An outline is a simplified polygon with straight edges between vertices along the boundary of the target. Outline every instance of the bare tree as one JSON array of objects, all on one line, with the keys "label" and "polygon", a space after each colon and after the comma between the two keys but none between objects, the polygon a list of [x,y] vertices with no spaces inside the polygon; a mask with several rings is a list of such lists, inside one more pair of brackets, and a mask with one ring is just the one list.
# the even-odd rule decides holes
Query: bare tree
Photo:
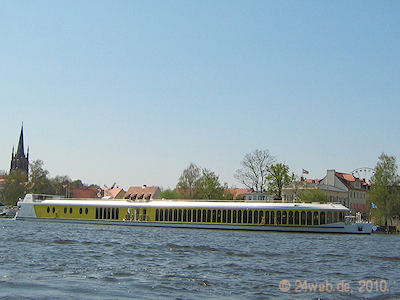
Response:
[{"label": "bare tree", "polygon": [[268,150],[261,150],[257,149],[251,153],[246,154],[241,162],[242,168],[237,170],[234,176],[236,179],[247,187],[252,189],[257,192],[262,192],[267,189],[268,181],[267,177],[269,176],[271,167],[275,162],[275,157],[270,154]]},{"label": "bare tree", "polygon": [[199,180],[201,177],[201,169],[194,164],[192,162],[182,173],[177,184],[176,188],[187,197],[191,198],[190,199],[194,197],[196,185]]}]

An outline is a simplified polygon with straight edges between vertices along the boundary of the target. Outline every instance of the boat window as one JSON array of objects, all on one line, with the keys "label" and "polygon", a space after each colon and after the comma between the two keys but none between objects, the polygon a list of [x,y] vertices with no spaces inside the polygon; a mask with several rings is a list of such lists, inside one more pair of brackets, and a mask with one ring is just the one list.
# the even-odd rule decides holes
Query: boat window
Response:
[{"label": "boat window", "polygon": [[306,225],[307,224],[306,219],[306,213],[307,212],[303,211],[301,213],[301,225]]},{"label": "boat window", "polygon": [[269,211],[265,211],[265,224],[270,224],[270,212]]},{"label": "boat window", "polygon": [[238,214],[237,219],[238,217],[238,223],[242,223],[242,211],[240,210],[238,210]]},{"label": "boat window", "polygon": [[107,208],[107,219],[111,219],[111,208]]},{"label": "boat window", "polygon": [[174,215],[173,216],[173,220],[176,221],[177,221],[178,216],[177,211],[177,209],[174,209],[173,213]]},{"label": "boat window", "polygon": [[116,219],[120,220],[119,219],[119,208],[116,208]]},{"label": "boat window", "polygon": [[182,209],[179,209],[178,212],[178,221],[181,222],[182,220]]},{"label": "boat window", "polygon": [[147,210],[145,207],[143,210],[143,214],[142,219],[143,221],[147,221]]},{"label": "boat window", "polygon": [[265,220],[263,215],[263,211],[259,211],[259,219],[258,223],[260,224],[265,223]]},{"label": "boat window", "polygon": [[192,217],[193,221],[193,222],[197,222],[197,211],[195,208],[193,211],[193,219]]},{"label": "boat window", "polygon": [[247,210],[244,210],[243,213],[243,223],[247,223],[248,221]]},{"label": "boat window", "polygon": [[300,224],[299,221],[299,212],[297,211],[295,211],[294,216],[294,224],[299,225]]},{"label": "boat window", "polygon": [[159,221],[159,209],[156,209],[155,216],[155,221]]},{"label": "boat window", "polygon": [[282,211],[282,223],[283,225],[287,225],[287,211]]},{"label": "boat window", "polygon": [[275,213],[276,212],[272,211],[270,213],[270,224],[275,225]]},{"label": "boat window", "polygon": [[50,207],[47,207],[47,213],[50,213]]},{"label": "boat window", "polygon": [[231,223],[232,221],[231,214],[231,210],[228,210],[227,213],[227,223]]},{"label": "boat window", "polygon": [[325,216],[325,212],[320,212],[320,223],[321,225],[326,223]]},{"label": "boat window", "polygon": [[55,213],[55,207],[53,207],[52,210],[53,213]]},{"label": "boat window", "polygon": [[79,212],[81,215],[83,211],[82,208],[79,208]]},{"label": "boat window", "polygon": [[276,224],[279,225],[281,224],[281,211],[277,211],[276,214]]},{"label": "boat window", "polygon": [[259,220],[259,216],[258,218],[259,212],[257,211],[258,210],[254,211],[254,223],[258,224],[259,222],[260,224]]},{"label": "boat window", "polygon": [[207,222],[211,222],[211,210],[207,210]]},{"label": "boat window", "polygon": [[225,223],[226,223],[226,214],[227,214],[226,210],[223,210],[222,215],[222,222]]},{"label": "boat window", "polygon": [[237,211],[235,210],[233,210],[233,223],[237,223]]},{"label": "boat window", "polygon": [[73,210],[74,209],[70,208],[70,214],[72,214]]},{"label": "boat window", "polygon": [[203,209],[202,212],[202,220],[199,222],[207,222],[207,210]]},{"label": "boat window", "polygon": [[160,221],[164,221],[164,209],[160,209],[160,214],[159,215]]},{"label": "boat window", "polygon": [[307,214],[307,225],[312,225],[312,212],[308,211]]},{"label": "boat window", "polygon": [[95,219],[98,219],[99,217],[99,208],[96,207],[95,215]]},{"label": "boat window", "polygon": [[[87,216],[88,212],[88,208],[85,208],[85,213]],[[118,208],[117,209],[118,211]]]},{"label": "boat window", "polygon": [[64,210],[64,214],[68,213],[67,212],[67,208],[65,206]]},{"label": "boat window", "polygon": [[217,222],[220,223],[221,221],[221,210],[217,210]]},{"label": "boat window", "polygon": [[293,211],[289,211],[288,223],[289,225],[293,225],[293,213],[294,215]]},{"label": "boat window", "polygon": [[315,225],[319,225],[319,212],[315,211],[313,214],[314,218],[313,216],[313,224]]},{"label": "boat window", "polygon": [[248,212],[248,223],[253,223],[253,214],[251,210]]},{"label": "boat window", "polygon": [[187,211],[185,208],[183,211],[183,222],[186,222],[187,220]]},{"label": "boat window", "polygon": [[212,222],[216,222],[216,210],[212,210]]},{"label": "boat window", "polygon": [[343,212],[340,212],[339,215],[339,222],[343,222],[344,218],[344,216]]},{"label": "boat window", "polygon": [[332,213],[333,212],[329,211],[327,213],[327,222],[328,224],[332,223]]}]

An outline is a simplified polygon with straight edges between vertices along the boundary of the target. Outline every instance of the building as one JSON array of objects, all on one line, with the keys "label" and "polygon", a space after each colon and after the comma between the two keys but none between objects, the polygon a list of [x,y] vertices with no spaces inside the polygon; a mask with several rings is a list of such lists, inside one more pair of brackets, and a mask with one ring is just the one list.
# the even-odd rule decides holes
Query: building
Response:
[{"label": "building", "polygon": [[318,189],[324,191],[327,195],[330,202],[340,203],[351,209],[354,212],[360,212],[364,213],[368,212],[367,199],[367,193],[370,189],[371,185],[367,183],[364,179],[357,178],[353,174],[336,172],[335,170],[327,170],[327,175],[322,179],[306,179],[302,178],[300,181],[292,183],[282,189],[282,194],[283,202],[295,202],[301,193],[307,190],[314,189]]},{"label": "building", "polygon": [[144,185],[142,186],[131,186],[125,194],[124,199],[137,200],[149,200],[156,199],[161,192],[160,188],[157,186],[150,186]]},{"label": "building", "polygon": [[5,171],[4,170],[0,170],[0,201],[6,200],[4,199],[5,197],[4,192],[6,181],[6,175],[7,175]]},{"label": "building", "polygon": [[103,188],[103,197],[106,197],[112,199],[123,199],[124,197],[126,192],[122,189],[124,188],[115,187],[111,188],[104,187],[106,188]]},{"label": "building", "polygon": [[273,202],[274,201],[273,198],[271,198],[267,192],[251,192],[253,193],[249,193],[244,196],[244,200],[247,201],[269,201]]},{"label": "building", "polygon": [[232,199],[235,200],[243,200],[245,196],[246,195],[254,192],[254,190],[253,189],[243,188],[229,188],[225,191],[225,195],[223,196],[228,196],[232,195]]},{"label": "building", "polygon": [[99,194],[100,189],[98,186],[94,185],[92,186],[86,186],[78,188],[72,188],[70,192],[71,192],[71,198],[86,199],[99,198],[100,192]]},{"label": "building", "polygon": [[24,147],[23,129],[23,125],[22,124],[17,151],[14,155],[14,148],[13,146],[11,160],[10,173],[17,170],[25,172],[28,179],[29,169],[29,147],[27,153],[25,156]]},{"label": "building", "polygon": [[365,179],[361,179],[356,177],[352,174],[336,172],[335,170],[327,170],[327,175],[322,179],[321,183],[331,186],[336,187],[346,193],[347,197],[344,199],[339,199],[333,195],[330,195],[330,202],[340,202],[355,212],[368,212],[367,201],[367,193],[370,189],[371,185],[366,182]]}]

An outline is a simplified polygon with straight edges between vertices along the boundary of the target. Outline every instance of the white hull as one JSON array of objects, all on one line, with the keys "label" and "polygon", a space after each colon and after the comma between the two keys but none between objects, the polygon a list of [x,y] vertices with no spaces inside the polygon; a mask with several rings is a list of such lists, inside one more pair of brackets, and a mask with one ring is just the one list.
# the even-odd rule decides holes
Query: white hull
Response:
[{"label": "white hull", "polygon": [[372,233],[372,223],[361,223],[351,224],[339,223],[316,226],[287,226],[265,225],[240,225],[218,224],[185,223],[176,223],[170,222],[166,223],[158,222],[145,222],[123,221],[92,220],[70,219],[55,219],[49,218],[23,217],[17,216],[16,219],[20,220],[50,222],[66,223],[85,224],[109,225],[130,226],[153,227],[185,228],[202,229],[240,230],[255,231],[267,231],[290,232],[321,233],[337,233],[360,234],[368,234]]}]

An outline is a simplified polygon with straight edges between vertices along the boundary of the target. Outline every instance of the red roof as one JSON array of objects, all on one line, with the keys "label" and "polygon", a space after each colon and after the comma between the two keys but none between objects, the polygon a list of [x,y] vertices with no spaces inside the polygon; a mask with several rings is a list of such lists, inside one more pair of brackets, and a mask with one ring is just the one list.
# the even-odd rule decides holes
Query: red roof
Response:
[{"label": "red roof", "polygon": [[150,186],[150,187],[143,185],[145,186],[131,186],[125,194],[124,198],[127,199],[135,200],[140,199],[152,199],[156,197],[160,192],[160,188],[157,186]]},{"label": "red roof", "polygon": [[117,198],[121,192],[124,192],[122,188],[105,188],[103,189],[104,193],[104,197],[106,197]]},{"label": "red roof", "polygon": [[72,198],[98,198],[98,188],[100,187],[94,186],[90,186],[92,187],[87,187],[75,188],[71,189],[71,194]]},{"label": "red roof", "polygon": [[341,178],[349,182],[365,182],[359,178],[355,177],[353,174],[343,173],[336,172],[336,176]]},{"label": "red roof", "polygon": [[253,192],[253,189],[241,188],[229,188],[228,187],[227,192],[233,195],[233,197],[234,201],[235,199],[243,197],[245,195]]}]

